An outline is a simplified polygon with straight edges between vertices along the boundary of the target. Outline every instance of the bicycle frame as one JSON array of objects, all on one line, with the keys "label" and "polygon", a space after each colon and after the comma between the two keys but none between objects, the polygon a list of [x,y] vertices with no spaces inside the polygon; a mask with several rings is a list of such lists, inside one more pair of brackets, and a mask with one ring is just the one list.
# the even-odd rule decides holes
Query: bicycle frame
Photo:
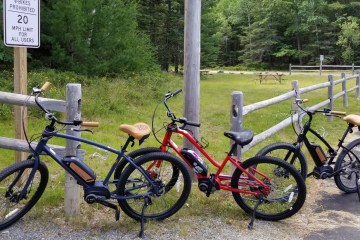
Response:
[{"label": "bicycle frame", "polygon": [[[39,165],[40,159],[40,155],[43,151],[52,158],[56,162],[67,172],[85,189],[90,188],[94,186],[105,187],[107,188],[111,177],[115,169],[121,158],[124,158],[142,174],[155,190],[157,194],[159,190],[157,186],[153,184],[152,180],[147,173],[142,167],[135,164],[131,158],[124,154],[128,145],[132,141],[130,136],[127,141],[120,151],[115,149],[93,141],[79,137],[74,136],[66,134],[56,133],[50,133],[45,130],[43,134],[41,139],[37,145],[34,152],[30,157],[34,159],[35,165],[30,174],[26,184],[21,193],[19,197],[23,197],[32,180]],[[62,158],[56,154],[56,153],[52,148],[47,145],[47,142],[53,137],[57,137],[77,141],[82,142],[113,153],[117,155],[115,162],[110,169],[106,176],[104,180],[97,180],[93,186],[89,184],[71,170],[71,168],[63,162]],[[119,196],[115,194],[111,194],[111,199],[121,200],[133,198],[143,198],[151,194],[149,193],[145,194],[126,196]],[[112,180],[111,183],[116,184],[117,180]]]},{"label": "bicycle frame", "polygon": [[[316,153],[312,147],[310,142],[308,138],[307,137],[307,133],[309,132],[311,133],[318,139],[328,148],[329,156],[327,156],[328,160],[326,161],[328,165],[331,165],[335,163],[334,160],[338,153],[340,148],[342,148],[346,149],[346,148],[343,144],[345,139],[349,132],[351,132],[353,127],[355,127],[351,124],[349,124],[347,128],[343,134],[337,145],[337,149],[335,149],[316,131],[311,128],[312,115],[310,118],[305,124],[303,130],[298,136],[297,140],[294,144],[299,152],[301,149],[301,144],[303,141],[312,158],[317,167],[324,165],[324,163],[320,163],[316,161],[315,160],[314,156]],[[296,157],[295,155],[294,158]]]},{"label": "bicycle frame", "polygon": [[[270,192],[269,186],[265,184],[260,180],[240,166],[241,161],[234,159],[231,155],[234,150],[236,145],[233,145],[232,149],[221,163],[212,158],[198,142],[188,131],[179,128],[176,124],[171,123],[167,126],[167,130],[162,142],[161,151],[165,152],[168,145],[191,167],[191,163],[185,158],[181,152],[181,148],[177,146],[175,142],[171,140],[172,134],[175,133],[179,134],[183,136],[197,149],[203,154],[210,163],[218,169],[214,175],[214,178],[220,189],[221,189],[233,192],[249,194],[256,195],[260,195],[266,192]],[[261,193],[258,191],[248,191],[231,187],[229,181],[232,176],[228,175],[222,174],[223,169],[229,161],[237,168],[244,172],[248,176],[248,180],[247,185],[259,185],[263,187],[265,191]],[[268,179],[265,175],[258,171],[254,168],[249,168],[253,171]],[[203,176],[197,172],[196,175],[199,180],[200,179],[208,178],[207,176]],[[241,185],[245,183],[240,182]]]}]

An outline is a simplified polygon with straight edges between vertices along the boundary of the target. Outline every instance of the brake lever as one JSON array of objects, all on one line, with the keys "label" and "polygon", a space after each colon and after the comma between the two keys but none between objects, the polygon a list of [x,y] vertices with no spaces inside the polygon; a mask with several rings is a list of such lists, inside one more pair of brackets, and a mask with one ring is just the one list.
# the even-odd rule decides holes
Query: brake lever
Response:
[{"label": "brake lever", "polygon": [[78,129],[72,128],[69,130],[76,132],[91,132],[89,133],[94,134],[94,132],[92,130],[88,129]]}]

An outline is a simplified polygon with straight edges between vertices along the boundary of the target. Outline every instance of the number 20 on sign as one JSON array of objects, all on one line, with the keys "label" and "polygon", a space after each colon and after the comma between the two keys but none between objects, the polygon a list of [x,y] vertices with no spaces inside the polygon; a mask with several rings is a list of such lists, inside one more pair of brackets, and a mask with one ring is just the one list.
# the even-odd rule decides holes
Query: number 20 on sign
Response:
[{"label": "number 20 on sign", "polygon": [[39,12],[40,6],[40,0],[3,0],[4,20],[4,45],[11,47],[21,47],[38,48],[40,45],[40,16]]}]

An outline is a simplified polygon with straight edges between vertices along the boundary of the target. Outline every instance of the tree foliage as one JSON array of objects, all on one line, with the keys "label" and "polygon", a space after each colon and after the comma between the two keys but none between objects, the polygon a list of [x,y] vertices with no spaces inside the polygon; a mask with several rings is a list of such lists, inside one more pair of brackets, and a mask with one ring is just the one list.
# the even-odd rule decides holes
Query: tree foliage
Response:
[{"label": "tree foliage", "polygon": [[[41,5],[41,47],[37,49],[29,49],[29,58],[31,66],[42,66],[92,75],[128,74],[157,68],[166,71],[174,70],[178,72],[183,64],[184,34],[184,0],[89,0],[85,1],[75,0],[42,0]],[[201,33],[201,67],[242,65],[251,67],[274,68],[286,68],[289,63],[298,64],[318,64],[319,55],[325,55],[325,64],[359,64],[360,57],[357,53],[360,49],[359,29],[360,17],[360,1],[318,0],[202,0]],[[11,68],[12,50],[1,44],[0,55],[1,66]]]}]

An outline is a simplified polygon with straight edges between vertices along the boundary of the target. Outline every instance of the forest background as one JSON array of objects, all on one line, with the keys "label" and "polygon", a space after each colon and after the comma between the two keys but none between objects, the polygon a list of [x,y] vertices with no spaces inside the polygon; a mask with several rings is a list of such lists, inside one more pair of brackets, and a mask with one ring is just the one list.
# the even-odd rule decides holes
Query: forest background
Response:
[{"label": "forest background", "polygon": [[[29,69],[46,68],[69,71],[88,76],[126,76],[147,71],[181,71],[183,63],[184,25],[184,0],[50,0],[41,0],[41,48],[28,50]],[[324,64],[360,64],[360,1],[346,0],[202,0],[201,49],[201,68],[225,67],[230,66],[238,69],[287,69],[289,63],[302,65],[319,63],[319,54],[325,55]],[[0,69],[12,69],[13,50],[0,43]],[[4,19],[0,18],[1,26]],[[3,10],[0,4],[1,15]],[[3,38],[1,30],[0,37]]]}]

